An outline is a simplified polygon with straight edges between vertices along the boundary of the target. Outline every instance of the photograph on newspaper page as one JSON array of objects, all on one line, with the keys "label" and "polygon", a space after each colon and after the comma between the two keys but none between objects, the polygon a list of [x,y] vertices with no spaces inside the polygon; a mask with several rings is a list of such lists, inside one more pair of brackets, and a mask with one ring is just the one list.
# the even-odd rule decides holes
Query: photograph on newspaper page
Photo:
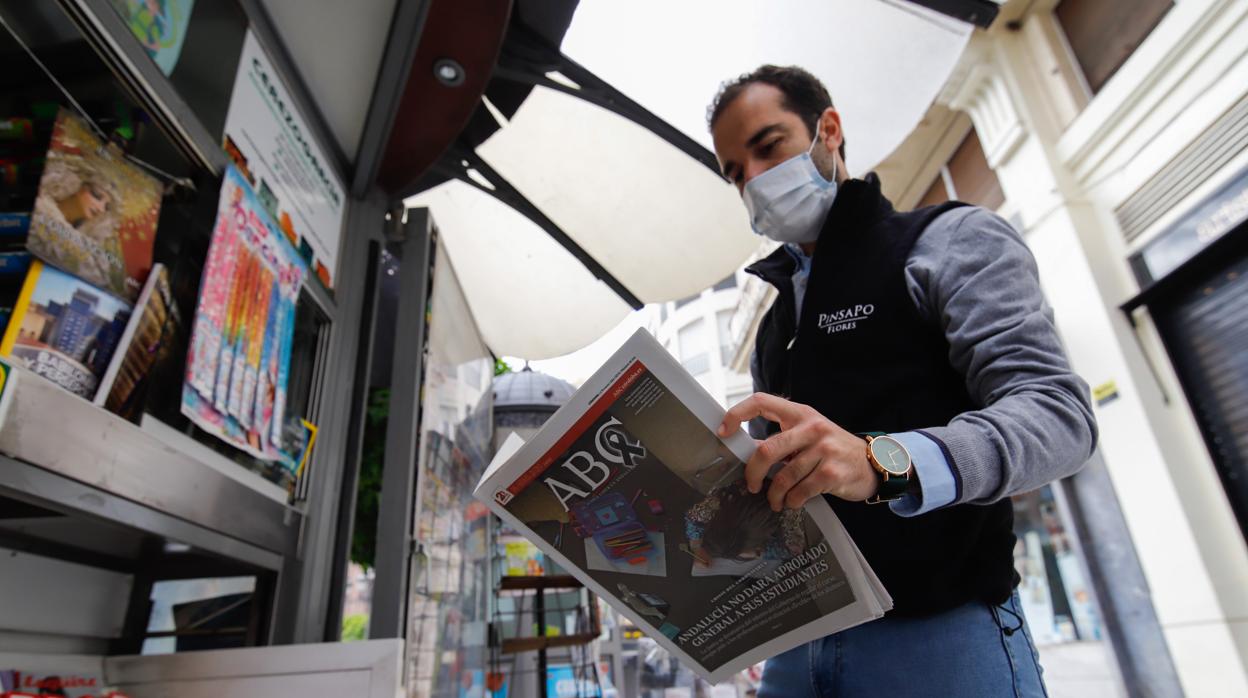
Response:
[{"label": "photograph on newspaper page", "polygon": [[764,493],[750,494],[743,481],[744,466],[755,444],[743,431],[723,440],[715,432],[725,411],[645,330],[638,331],[528,443],[487,472],[476,494],[500,516],[699,675],[713,682],[800,644],[881,616],[892,605],[827,504],[819,497],[800,510],[771,511]]}]

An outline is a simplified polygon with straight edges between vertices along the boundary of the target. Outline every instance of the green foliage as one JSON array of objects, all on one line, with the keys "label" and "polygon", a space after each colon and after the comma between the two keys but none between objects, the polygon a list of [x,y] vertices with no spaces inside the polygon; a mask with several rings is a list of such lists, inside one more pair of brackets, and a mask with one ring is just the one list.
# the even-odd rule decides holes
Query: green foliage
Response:
[{"label": "green foliage", "polygon": [[358,483],[355,517],[350,555],[352,561],[367,569],[374,566],[380,493],[382,478],[386,425],[388,420],[390,389],[374,389],[369,396],[364,431],[364,443]]},{"label": "green foliage", "polygon": [[496,358],[494,368],[494,376],[497,377],[504,374],[513,372],[514,370],[507,362],[500,358]]},{"label": "green foliage", "polygon": [[368,616],[365,614],[353,614],[343,618],[341,636],[342,642],[357,641],[361,641],[367,639]]}]

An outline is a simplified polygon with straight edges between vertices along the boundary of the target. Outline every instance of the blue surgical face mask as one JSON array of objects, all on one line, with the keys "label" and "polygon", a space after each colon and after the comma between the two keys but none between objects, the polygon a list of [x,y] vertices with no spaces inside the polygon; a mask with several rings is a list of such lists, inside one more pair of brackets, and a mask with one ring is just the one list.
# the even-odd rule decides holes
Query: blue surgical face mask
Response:
[{"label": "blue surgical face mask", "polygon": [[823,178],[812,159],[811,153],[819,138],[816,130],[816,137],[808,150],[777,165],[749,181],[744,187],[743,198],[754,232],[779,242],[798,244],[815,242],[818,238],[824,222],[837,193],[835,159],[833,163],[833,176],[830,181]]}]

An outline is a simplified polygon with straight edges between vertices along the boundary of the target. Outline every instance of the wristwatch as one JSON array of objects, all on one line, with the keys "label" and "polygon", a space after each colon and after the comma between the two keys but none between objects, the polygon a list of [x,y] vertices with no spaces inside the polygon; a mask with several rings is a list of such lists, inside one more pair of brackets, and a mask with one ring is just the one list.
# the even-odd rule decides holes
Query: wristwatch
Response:
[{"label": "wristwatch", "polygon": [[867,442],[866,453],[868,461],[876,472],[879,479],[879,486],[876,494],[866,500],[869,505],[899,499],[906,494],[913,475],[913,463],[909,452],[897,439],[882,433],[869,433],[863,435]]}]

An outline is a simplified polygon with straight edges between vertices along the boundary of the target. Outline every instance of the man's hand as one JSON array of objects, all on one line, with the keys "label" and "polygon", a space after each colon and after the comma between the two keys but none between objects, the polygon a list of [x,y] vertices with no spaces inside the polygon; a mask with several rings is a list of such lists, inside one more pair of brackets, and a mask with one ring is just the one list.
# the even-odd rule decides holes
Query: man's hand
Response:
[{"label": "man's hand", "polygon": [[780,511],[783,507],[798,508],[811,498],[825,493],[850,501],[861,501],[873,496],[878,488],[878,477],[867,460],[865,441],[828,420],[813,408],[764,393],[756,393],[729,409],[719,429],[720,436],[729,436],[745,422],[759,416],[779,424],[781,431],[760,443],[746,466],[745,475],[749,492],[758,492],[771,467],[777,463],[786,463],[774,474],[767,496],[773,510]]}]

